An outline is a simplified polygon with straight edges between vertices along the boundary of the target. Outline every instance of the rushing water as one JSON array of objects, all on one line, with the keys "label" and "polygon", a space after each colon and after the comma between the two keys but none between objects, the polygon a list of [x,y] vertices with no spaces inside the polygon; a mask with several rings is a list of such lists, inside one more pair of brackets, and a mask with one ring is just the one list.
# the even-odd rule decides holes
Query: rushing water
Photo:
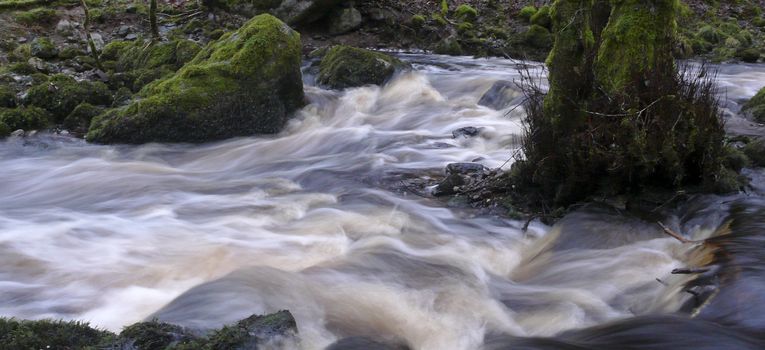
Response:
[{"label": "rushing water", "polygon": [[[522,111],[511,106],[500,112],[476,103],[495,81],[518,79],[514,61],[407,55],[417,68],[382,87],[363,87],[340,92],[318,89],[306,73],[307,94],[310,102],[278,136],[243,138],[205,145],[100,146],[61,136],[47,135],[3,141],[0,150],[0,315],[31,319],[56,318],[85,320],[112,330],[150,317],[201,329],[217,327],[253,315],[289,309],[297,320],[303,349],[321,349],[343,337],[362,336],[419,349],[478,349],[484,344],[505,344],[507,337],[543,337],[641,315],[665,314],[680,310],[692,297],[681,290],[690,277],[669,272],[685,265],[691,248],[663,234],[658,227],[602,208],[574,214],[552,229],[536,222],[523,232],[524,223],[448,207],[440,201],[399,190],[388,178],[439,173],[447,163],[477,161],[493,169],[505,165],[517,147]],[[764,66],[721,66],[719,84],[727,89],[728,108],[735,113],[741,101],[753,95],[765,82]],[[721,222],[725,213],[710,209],[675,221],[694,238],[707,238]],[[452,131],[465,126],[481,127],[479,136],[453,138]]]}]

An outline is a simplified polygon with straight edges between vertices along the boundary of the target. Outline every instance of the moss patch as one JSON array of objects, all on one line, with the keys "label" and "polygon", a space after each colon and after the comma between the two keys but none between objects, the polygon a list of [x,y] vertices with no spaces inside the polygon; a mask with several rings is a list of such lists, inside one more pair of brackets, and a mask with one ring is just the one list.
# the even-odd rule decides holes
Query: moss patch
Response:
[{"label": "moss patch", "polygon": [[47,83],[35,86],[30,89],[25,100],[26,104],[42,108],[50,112],[53,116],[56,122],[61,122],[80,104],[86,102],[95,105],[107,105],[111,104],[111,94],[106,85],[100,82],[91,82],[85,81],[79,82],[67,75],[60,74],[51,77]]},{"label": "moss patch", "polygon": [[756,121],[761,122],[765,122],[765,88],[763,88],[753,97],[746,103],[744,105],[742,111],[752,116]]}]

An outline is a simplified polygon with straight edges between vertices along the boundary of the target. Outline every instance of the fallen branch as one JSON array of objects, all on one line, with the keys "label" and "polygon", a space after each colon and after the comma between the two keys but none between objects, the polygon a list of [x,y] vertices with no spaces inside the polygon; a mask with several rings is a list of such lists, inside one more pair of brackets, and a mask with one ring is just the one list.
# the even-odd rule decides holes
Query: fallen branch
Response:
[{"label": "fallen branch", "polygon": [[676,239],[682,243],[698,243],[698,241],[689,240],[671,229],[659,221],[659,222],[656,223],[662,228],[665,233],[671,236]]},{"label": "fallen branch", "polygon": [[707,267],[703,267],[701,268],[681,268],[673,269],[671,273],[672,274],[700,274],[708,272],[711,269]]}]

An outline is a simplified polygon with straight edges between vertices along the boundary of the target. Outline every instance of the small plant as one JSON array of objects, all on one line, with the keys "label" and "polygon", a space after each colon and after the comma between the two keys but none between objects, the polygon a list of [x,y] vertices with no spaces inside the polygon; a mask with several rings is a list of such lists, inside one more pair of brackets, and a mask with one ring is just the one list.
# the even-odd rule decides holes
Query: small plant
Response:
[{"label": "small plant", "polygon": [[19,12],[14,15],[15,20],[20,23],[26,25],[48,25],[52,24],[57,17],[56,11],[51,9],[45,8],[39,8],[28,11]]},{"label": "small plant", "polygon": [[463,5],[458,6],[456,10],[456,17],[464,21],[471,21],[475,20],[478,16],[478,14],[477,10],[472,7],[471,6],[466,4],[461,4]]},{"label": "small plant", "polygon": [[410,20],[410,22],[413,26],[418,28],[424,26],[426,20],[425,16],[424,16],[420,14],[416,14],[418,15],[413,15]]},{"label": "small plant", "polygon": [[522,8],[518,14],[519,17],[524,19],[528,22],[530,22],[532,17],[537,13],[537,8],[533,6],[527,6],[523,8]]}]

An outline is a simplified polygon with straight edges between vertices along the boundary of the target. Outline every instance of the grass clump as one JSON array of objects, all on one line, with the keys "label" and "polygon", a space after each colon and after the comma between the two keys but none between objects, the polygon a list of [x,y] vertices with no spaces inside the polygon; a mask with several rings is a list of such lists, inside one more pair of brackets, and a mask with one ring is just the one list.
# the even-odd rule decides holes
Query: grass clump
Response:
[{"label": "grass clump", "polygon": [[52,9],[46,8],[38,8],[27,11],[18,12],[14,14],[14,19],[18,22],[25,25],[29,26],[36,25],[48,25],[52,24],[56,20],[58,16],[56,11]]}]

